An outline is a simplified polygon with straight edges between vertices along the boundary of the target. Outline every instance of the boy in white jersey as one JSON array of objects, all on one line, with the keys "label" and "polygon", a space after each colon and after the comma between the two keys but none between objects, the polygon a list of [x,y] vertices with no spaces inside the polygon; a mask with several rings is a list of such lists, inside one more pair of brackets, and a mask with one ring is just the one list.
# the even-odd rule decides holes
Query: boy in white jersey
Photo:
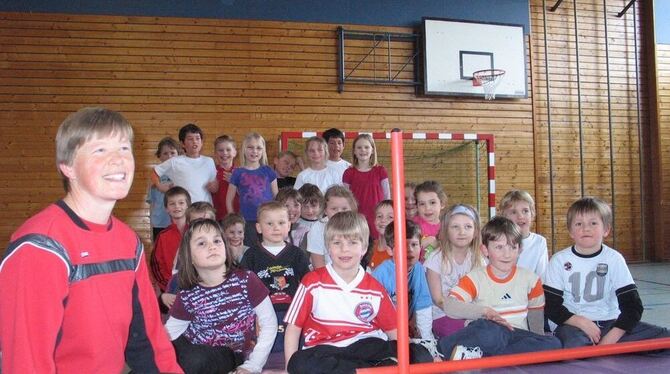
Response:
[{"label": "boy in white jersey", "polygon": [[[354,372],[356,368],[384,365],[395,365],[396,341],[397,330],[395,309],[383,286],[361,267],[360,262],[368,247],[369,229],[365,218],[355,212],[347,211],[332,215],[325,228],[325,240],[332,262],[304,276],[284,319],[287,324],[284,346],[286,364],[288,373],[315,373]],[[416,343],[410,346],[411,362],[431,362],[432,358],[426,349]],[[304,338],[303,350],[297,350],[301,333]]]},{"label": "boy in white jersey", "polygon": [[536,273],[516,265],[522,240],[522,235],[517,225],[507,218],[498,216],[487,223],[482,230],[483,253],[489,258],[489,266],[476,268],[461,279],[458,285],[451,290],[444,307],[445,313],[452,318],[466,319],[471,321],[465,328],[453,334],[439,339],[439,349],[444,356],[451,355],[452,360],[470,359],[496,355],[541,351],[561,348],[561,342],[553,336],[545,336],[543,326],[544,295],[541,281]]},{"label": "boy in white jersey", "polygon": [[603,240],[609,233],[612,223],[612,211],[608,204],[599,199],[591,197],[585,197],[572,204],[567,213],[567,224],[570,236],[575,242],[574,246],[565,249],[553,255],[547,270],[544,288],[547,296],[547,316],[559,326],[555,332],[566,348],[590,345],[601,345],[627,341],[633,341],[670,336],[667,329],[640,322],[643,310],[643,306],[631,274],[622,255],[615,250],[603,244]]}]

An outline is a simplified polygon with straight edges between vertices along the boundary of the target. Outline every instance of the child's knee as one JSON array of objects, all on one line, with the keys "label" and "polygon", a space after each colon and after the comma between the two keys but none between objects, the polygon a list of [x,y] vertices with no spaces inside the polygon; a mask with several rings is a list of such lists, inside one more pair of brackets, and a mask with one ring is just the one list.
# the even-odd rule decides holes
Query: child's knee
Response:
[{"label": "child's knee", "polygon": [[571,348],[585,346],[593,344],[590,339],[583,331],[578,328],[571,326],[567,325],[563,325],[558,327],[555,331],[555,336],[559,338],[564,348]]}]

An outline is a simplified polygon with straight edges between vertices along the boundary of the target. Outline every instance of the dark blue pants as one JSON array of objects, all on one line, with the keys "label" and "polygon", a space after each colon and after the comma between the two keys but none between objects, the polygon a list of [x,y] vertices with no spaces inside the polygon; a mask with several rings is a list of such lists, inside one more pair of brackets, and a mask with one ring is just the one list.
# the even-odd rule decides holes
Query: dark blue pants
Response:
[{"label": "dark blue pants", "polygon": [[512,332],[506,327],[497,323],[483,319],[474,320],[464,328],[451,335],[441,338],[438,344],[438,348],[445,357],[450,357],[455,346],[460,345],[468,347],[479,347],[485,356],[531,352],[556,349],[562,348],[561,342],[555,337],[551,336],[540,335],[529,331],[515,328]]},{"label": "dark blue pants", "polygon": [[[618,342],[627,342],[659,338],[670,337],[670,334],[667,329],[643,322],[639,322],[631,331],[624,334]],[[579,328],[564,324],[560,326],[555,330],[555,335],[562,341],[564,348],[571,348],[591,345],[593,344],[587,335]],[[595,321],[600,328],[601,338],[614,327],[615,319],[608,321]]]}]

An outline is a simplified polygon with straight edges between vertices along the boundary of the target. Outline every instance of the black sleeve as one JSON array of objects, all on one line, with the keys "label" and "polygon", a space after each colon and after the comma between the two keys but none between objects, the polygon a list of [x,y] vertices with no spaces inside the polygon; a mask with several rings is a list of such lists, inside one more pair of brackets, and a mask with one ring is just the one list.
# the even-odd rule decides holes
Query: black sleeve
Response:
[{"label": "black sleeve", "polygon": [[252,253],[252,247],[251,247],[245,251],[239,263],[240,268],[243,269],[252,271],[256,272],[252,269],[252,263],[253,261],[251,251]]},{"label": "black sleeve", "polygon": [[298,282],[302,281],[303,276],[307,274],[310,270],[309,268],[310,264],[310,261],[307,255],[300,249],[296,247],[296,249],[299,253],[299,269]]},{"label": "black sleeve", "polygon": [[568,319],[574,315],[564,305],[563,291],[554,288],[543,284],[543,288],[545,292],[545,297],[546,303],[544,311],[546,316],[551,320],[558,325],[564,324]]},{"label": "black sleeve", "polygon": [[644,309],[635,284],[631,284],[615,290],[619,305],[620,314],[615,323],[614,326],[622,329],[627,332],[630,332],[637,324],[640,320]]},{"label": "black sleeve", "polygon": [[132,317],[129,329],[128,339],[125,351],[125,358],[128,365],[133,371],[140,373],[159,373],[158,366],[154,360],[155,354],[154,350],[147,333],[142,306],[139,299],[139,291],[137,282],[135,281],[132,292]]}]

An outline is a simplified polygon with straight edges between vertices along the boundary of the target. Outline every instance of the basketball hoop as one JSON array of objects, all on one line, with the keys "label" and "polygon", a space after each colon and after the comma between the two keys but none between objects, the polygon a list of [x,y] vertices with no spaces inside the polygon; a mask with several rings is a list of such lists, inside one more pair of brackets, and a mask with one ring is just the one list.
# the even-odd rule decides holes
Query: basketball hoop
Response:
[{"label": "basketball hoop", "polygon": [[480,70],[473,73],[473,86],[482,86],[484,91],[486,100],[491,100],[495,99],[495,91],[497,87],[500,83],[502,79],[505,74],[505,70],[499,69],[483,69],[485,70]]}]

